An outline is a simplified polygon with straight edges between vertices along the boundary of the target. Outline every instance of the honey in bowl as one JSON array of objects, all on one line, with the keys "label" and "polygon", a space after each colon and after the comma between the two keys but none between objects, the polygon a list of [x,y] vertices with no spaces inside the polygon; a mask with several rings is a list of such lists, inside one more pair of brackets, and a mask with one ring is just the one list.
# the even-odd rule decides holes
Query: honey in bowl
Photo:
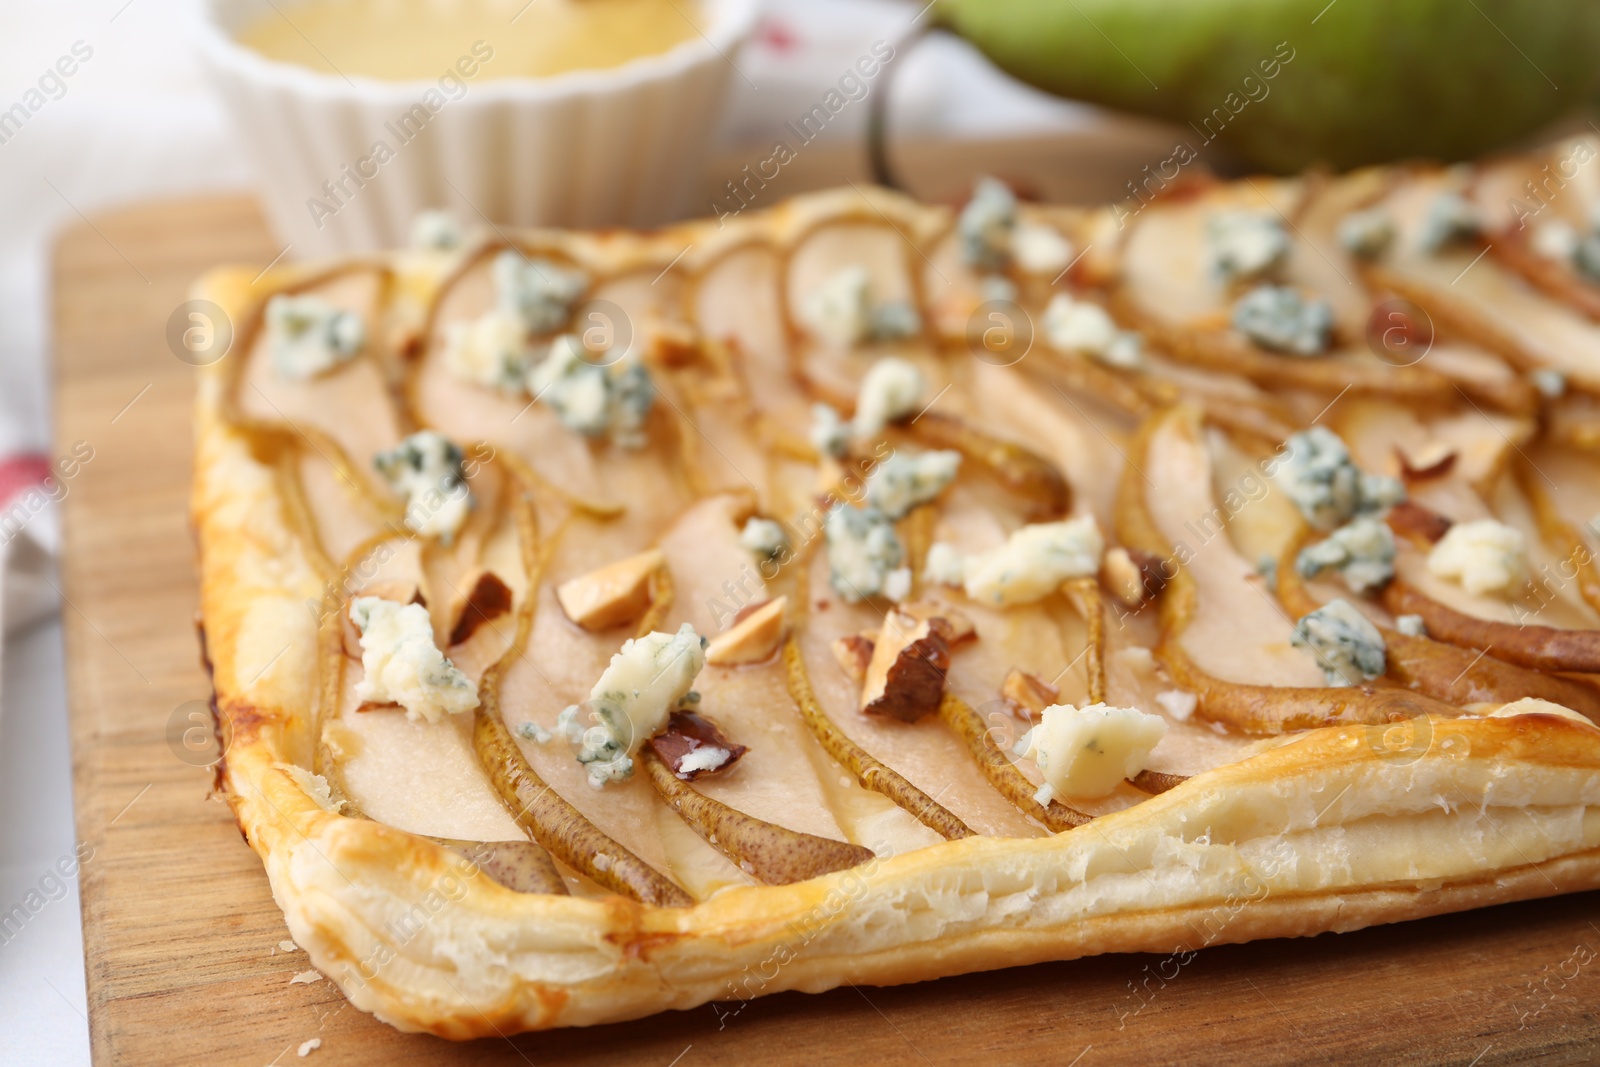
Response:
[{"label": "honey in bowl", "polygon": [[699,33],[700,7],[692,0],[305,0],[277,5],[238,34],[239,42],[268,58],[333,75],[362,76],[389,81],[431,80],[470,50],[482,61],[485,44],[493,60],[482,64],[480,77],[546,77],[576,70],[614,68],[635,59],[662,53]]}]

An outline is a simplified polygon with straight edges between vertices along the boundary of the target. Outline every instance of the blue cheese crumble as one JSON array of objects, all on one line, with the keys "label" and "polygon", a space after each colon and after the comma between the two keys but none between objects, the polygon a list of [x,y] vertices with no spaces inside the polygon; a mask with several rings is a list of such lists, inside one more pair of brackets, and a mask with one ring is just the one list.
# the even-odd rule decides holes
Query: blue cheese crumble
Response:
[{"label": "blue cheese crumble", "polygon": [[1017,200],[1011,188],[993,177],[986,176],[979,179],[969,200],[958,217],[956,229],[963,261],[973,268],[990,271],[1004,268],[1011,261],[1013,233],[1017,225]]},{"label": "blue cheese crumble", "polygon": [[609,436],[613,442],[625,447],[640,447],[644,442],[643,427],[655,397],[655,388],[647,370],[637,361],[625,358],[607,367],[589,361],[581,341],[573,334],[563,334],[554,339],[544,360],[533,367],[528,374],[528,386],[535,399],[549,406],[569,429],[588,437]]},{"label": "blue cheese crumble", "polygon": [[1330,345],[1334,320],[1332,305],[1325,299],[1318,297],[1308,299],[1296,289],[1285,286],[1262,285],[1253,289],[1237,301],[1232,311],[1232,325],[1258,345],[1269,350],[1294,356],[1309,357],[1324,354]]},{"label": "blue cheese crumble", "polygon": [[[571,705],[559,714],[556,731],[577,745],[576,759],[587,768],[589,784],[596,788],[633,776],[635,753],[649,739],[664,728],[673,709],[689,700],[694,680],[705,665],[706,641],[687,622],[674,634],[655,631],[624,643],[594,686],[585,705]],[[584,707],[588,709],[593,724],[585,728],[577,719]]]},{"label": "blue cheese crumble", "polygon": [[812,419],[808,433],[809,440],[819,453],[836,458],[841,458],[847,453],[851,436],[851,427],[832,406],[824,403],[817,403],[812,406]]},{"label": "blue cheese crumble", "polygon": [[544,258],[529,259],[513,249],[498,254],[490,267],[498,306],[521,317],[527,333],[534,335],[547,334],[562,329],[570,319],[573,307],[589,285],[587,275]]},{"label": "blue cheese crumble", "polygon": [[740,544],[762,560],[770,560],[779,557],[789,545],[788,538],[782,525],[775,520],[751,516],[746,522],[740,534]]},{"label": "blue cheese crumble", "polygon": [[1306,615],[1296,623],[1291,636],[1292,645],[1310,650],[1315,656],[1328,685],[1339,687],[1350,686],[1372,680],[1384,674],[1386,669],[1386,647],[1381,634],[1371,622],[1346,600],[1335,599]]},{"label": "blue cheese crumble", "polygon": [[1493,593],[1507,595],[1527,573],[1527,552],[1524,534],[1518,529],[1490,518],[1453,524],[1446,533],[1433,547],[1427,559],[1428,570],[1436,576],[1457,581],[1468,592],[1474,595]]},{"label": "blue cheese crumble", "polygon": [[1302,549],[1296,561],[1296,570],[1302,577],[1312,578],[1330,569],[1339,573],[1353,592],[1362,593],[1382,586],[1394,576],[1396,545],[1393,533],[1384,521],[1365,514],[1338,528],[1325,539]]},{"label": "blue cheese crumble", "polygon": [[1066,579],[1095,575],[1099,571],[1105,542],[1092,515],[1085,515],[1067,521],[1025,525],[1013,533],[1002,546],[964,560],[963,584],[969,598],[1000,607],[1036,602],[1056,591]]},{"label": "blue cheese crumble", "polygon": [[464,231],[457,219],[450,213],[439,210],[422,210],[414,216],[409,229],[409,244],[411,248],[424,251],[443,252],[451,251],[461,247],[465,239]]},{"label": "blue cheese crumble", "polygon": [[836,347],[847,348],[863,342],[896,340],[914,336],[922,330],[921,317],[915,306],[908,301],[896,300],[876,303],[872,300],[870,274],[862,265],[852,265],[834,272],[807,294],[800,306],[800,317],[812,334]]},{"label": "blue cheese crumble", "polygon": [[348,615],[359,631],[364,676],[356,687],[355,696],[364,703],[395,703],[405,709],[408,718],[437,722],[445,715],[470,711],[480,704],[476,684],[444,656],[435,643],[431,620],[426,608],[419,604],[403,604],[371,596],[355,598]]},{"label": "blue cheese crumble", "polygon": [[446,369],[458,379],[508,394],[519,394],[524,390],[528,373],[535,360],[521,315],[496,307],[473,321],[450,323],[445,334],[444,357]]},{"label": "blue cheese crumble", "polygon": [[1396,617],[1395,622],[1395,629],[1402,634],[1415,637],[1427,637],[1428,633],[1424,617],[1418,614],[1407,614]]},{"label": "blue cheese crumble", "polygon": [[1344,249],[1357,259],[1372,260],[1380,258],[1391,246],[1396,236],[1396,227],[1390,214],[1381,207],[1348,213],[1340,222],[1337,231],[1338,241]]},{"label": "blue cheese crumble", "polygon": [[961,453],[950,450],[940,450],[909,457],[897,452],[893,454],[874,470],[867,480],[866,497],[868,504],[881,511],[892,520],[899,520],[916,507],[934,500],[955,477],[961,464]]},{"label": "blue cheese crumble", "polygon": [[1025,757],[1033,760],[1045,782],[1044,804],[1057,795],[1078,798],[1098,798],[1112,793],[1126,779],[1137,775],[1146,765],[1151,751],[1168,731],[1165,719],[1133,709],[1097,703],[1080,708],[1072,705],[1056,705],[1043,709],[1040,722],[1029,731],[1021,744]]},{"label": "blue cheese crumble", "polygon": [[866,598],[888,594],[891,575],[902,567],[906,553],[890,519],[882,512],[874,508],[864,509],[843,505],[832,510],[825,521],[824,530],[831,585],[838,596],[846,602],[857,602]]},{"label": "blue cheese crumble", "polygon": [[930,583],[955,587],[961,586],[964,581],[965,561],[957,549],[947,542],[934,542],[929,548],[924,565],[924,577]]},{"label": "blue cheese crumble", "polygon": [[1225,283],[1258,279],[1270,274],[1282,264],[1290,250],[1289,237],[1281,222],[1275,215],[1246,211],[1223,211],[1212,214],[1207,220],[1206,231],[1208,260],[1212,273]]},{"label": "blue cheese crumble", "polygon": [[1418,235],[1418,244],[1425,252],[1437,252],[1450,245],[1474,240],[1482,233],[1482,222],[1477,208],[1458,192],[1445,192],[1436,197],[1429,205]]},{"label": "blue cheese crumble", "polygon": [[1019,221],[1013,233],[1011,251],[1017,267],[1028,274],[1056,276],[1071,264],[1074,249],[1070,242],[1054,227],[1040,223]]},{"label": "blue cheese crumble", "polygon": [[1270,476],[1286,492],[1303,516],[1314,528],[1324,531],[1334,530],[1358,514],[1377,513],[1405,499],[1404,485],[1396,478],[1363,472],[1352,463],[1348,448],[1338,435],[1323,427],[1316,426],[1296,433],[1287,438],[1279,463]]},{"label": "blue cheese crumble", "polygon": [[279,294],[269,299],[265,311],[265,320],[273,362],[278,373],[287,379],[302,380],[320,375],[344,363],[360,352],[366,344],[365,324],[358,313],[341,309],[319,297],[309,295],[297,296]]},{"label": "blue cheese crumble", "polygon": [[886,357],[875,362],[865,375],[859,390],[855,416],[851,426],[853,437],[874,438],[889,424],[901,421],[916,413],[925,387],[923,375],[913,363],[897,357]]},{"label": "blue cheese crumble", "polygon": [[394,491],[406,497],[404,520],[408,528],[419,534],[437,537],[447,545],[459,530],[473,504],[473,498],[465,480],[463,454],[460,448],[437,432],[429,430],[411,434],[395,447],[374,457],[374,465]]},{"label": "blue cheese crumble", "polygon": [[1144,366],[1144,355],[1140,335],[1134,331],[1119,329],[1104,308],[1090,301],[1077,300],[1065,293],[1057,293],[1048,304],[1043,315],[1043,330],[1046,343],[1060,353],[1084,355],[1104,364],[1121,369],[1138,370]]}]

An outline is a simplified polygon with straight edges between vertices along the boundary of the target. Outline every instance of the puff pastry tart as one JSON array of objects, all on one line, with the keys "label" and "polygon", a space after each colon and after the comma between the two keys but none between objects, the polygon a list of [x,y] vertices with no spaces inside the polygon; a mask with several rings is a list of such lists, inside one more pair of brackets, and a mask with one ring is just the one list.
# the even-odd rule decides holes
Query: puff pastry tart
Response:
[{"label": "puff pastry tart", "polygon": [[1313,934],[1600,886],[1600,577],[1593,560],[1600,500],[1600,249],[1589,170],[1562,170],[1593,143],[1463,169],[1387,168],[1336,178],[1178,183],[1099,211],[1022,205],[992,181],[956,211],[869,189],[808,195],[767,211],[647,233],[433,234],[432,246],[314,267],[215,270],[196,287],[233,320],[235,349],[200,375],[194,515],[202,554],[204,631],[227,753],[218,778],[298,942],[355,1005],[399,1027],[456,1038],[616,1020],[782,991],[894,983],[1045,960]]}]

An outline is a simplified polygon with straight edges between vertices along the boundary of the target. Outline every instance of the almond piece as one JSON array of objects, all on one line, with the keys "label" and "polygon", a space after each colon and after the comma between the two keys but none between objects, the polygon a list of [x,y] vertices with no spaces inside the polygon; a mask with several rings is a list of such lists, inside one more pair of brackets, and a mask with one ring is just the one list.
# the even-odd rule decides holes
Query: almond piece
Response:
[{"label": "almond piece", "polygon": [[651,575],[665,564],[661,550],[650,550],[620,560],[563,583],[556,590],[557,599],[567,616],[586,631],[599,632],[637,619],[644,614],[651,601],[650,583]]},{"label": "almond piece", "polygon": [[1125,606],[1135,608],[1141,605],[1151,593],[1144,570],[1125,547],[1117,546],[1108,550],[1102,560],[1101,580],[1112,595]]},{"label": "almond piece", "polygon": [[1419,545],[1431,545],[1437,543],[1448,531],[1452,524],[1450,519],[1422,505],[1409,501],[1402,501],[1390,508],[1386,521],[1393,532]]},{"label": "almond piece", "polygon": [[859,684],[864,681],[875,647],[874,638],[852,633],[837,639],[831,645],[834,654],[845,674],[853,681]]},{"label": "almond piece", "polygon": [[713,665],[731,665],[761,662],[773,656],[784,634],[787,597],[781,596],[775,599],[761,602],[741,611],[732,626],[710,639],[705,656],[706,663]]},{"label": "almond piece", "polygon": [[1397,447],[1395,451],[1403,481],[1410,482],[1424,480],[1448,474],[1455,465],[1458,455],[1454,447],[1440,441],[1431,441],[1419,447],[1410,455]]},{"label": "almond piece", "polygon": [[655,365],[674,368],[688,366],[698,358],[701,340],[698,332],[692,324],[652,317],[645,322],[645,359]]},{"label": "almond piece", "polygon": [[977,638],[975,626],[967,615],[952,606],[936,600],[918,600],[900,604],[897,610],[919,621],[932,621],[936,629],[940,630],[951,648]]},{"label": "almond piece", "polygon": [[1019,709],[1025,712],[1030,719],[1038,720],[1044,709],[1057,703],[1060,693],[1058,688],[1035,675],[1017,668],[1012,668],[1007,673],[1001,687],[1001,696]]},{"label": "almond piece", "polygon": [[493,572],[485,570],[478,573],[467,595],[454,609],[448,644],[454,646],[465,642],[484,624],[510,611],[513,601],[513,594],[509,587]]},{"label": "almond piece", "polygon": [[913,722],[939,709],[949,663],[949,644],[944,634],[947,625],[934,618],[920,621],[895,609],[886,617],[865,676],[860,704],[863,713]]}]

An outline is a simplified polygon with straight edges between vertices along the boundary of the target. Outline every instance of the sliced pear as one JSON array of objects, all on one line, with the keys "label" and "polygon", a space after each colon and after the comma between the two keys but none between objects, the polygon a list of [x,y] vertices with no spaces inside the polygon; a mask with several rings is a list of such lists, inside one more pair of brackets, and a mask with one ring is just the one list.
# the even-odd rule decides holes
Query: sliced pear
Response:
[{"label": "sliced pear", "polygon": [[886,796],[927,826],[948,839],[971,837],[974,832],[958,818],[904,778],[857,746],[828,717],[813,691],[797,639],[792,634],[785,644],[784,657],[789,689],[808,727],[826,752],[837,762],[849,770],[863,787]]},{"label": "sliced pear", "polygon": [[1153,796],[1163,793],[1188,780],[1189,776],[1148,770],[1143,770],[1127,781],[1136,788]]},{"label": "sliced pear", "polygon": [[1492,650],[1495,656],[1512,663],[1538,670],[1592,673],[1600,670],[1600,630],[1569,629],[1486,620],[1463,613],[1445,605],[1397,578],[1384,589],[1383,604],[1393,615],[1414,614],[1422,616],[1431,638],[1469,649]]},{"label": "sliced pear", "polygon": [[568,887],[547,851],[532,841],[475,842],[444,838],[430,838],[433,842],[466,858],[493,881],[516,892],[568,895]]},{"label": "sliced pear", "polygon": [[664,556],[659,550],[653,549],[614,562],[563,583],[556,590],[557,599],[568,618],[587,631],[600,632],[639,619],[652,604],[652,578],[664,565]]},{"label": "sliced pear", "polygon": [[640,752],[640,761],[653,786],[693,830],[742,869],[763,883],[779,885],[802,881],[855,866],[874,858],[874,852],[864,847],[791,830],[744,814],[703,794],[678,777],[658,754],[648,747]]},{"label": "sliced pear", "polygon": [[780,596],[774,599],[761,602],[741,611],[729,628],[711,639],[706,651],[706,663],[713,665],[737,665],[763,662],[775,654],[784,634],[787,597]]},{"label": "sliced pear", "polygon": [[912,437],[929,448],[956,449],[967,459],[989,471],[1005,487],[1031,503],[1030,518],[1037,521],[1065,515],[1072,503],[1071,488],[1061,471],[1047,459],[1022,446],[993,437],[955,416],[934,412],[925,412],[905,428]]},{"label": "sliced pear", "polygon": [[963,742],[989,782],[1000,794],[1025,813],[1036,818],[1054,832],[1061,832],[1088,823],[1092,817],[1053,799],[1046,805],[1039,804],[1035,797],[1038,787],[1030,782],[994,742],[990,729],[978,713],[953,693],[946,692],[939,708],[942,719]]}]

